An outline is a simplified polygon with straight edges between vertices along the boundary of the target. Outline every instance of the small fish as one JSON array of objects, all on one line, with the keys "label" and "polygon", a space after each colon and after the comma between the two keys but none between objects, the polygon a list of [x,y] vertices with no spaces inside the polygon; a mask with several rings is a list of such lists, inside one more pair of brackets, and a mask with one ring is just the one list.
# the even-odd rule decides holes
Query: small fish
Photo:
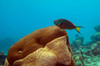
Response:
[{"label": "small fish", "polygon": [[57,19],[59,20],[55,20],[54,23],[54,24],[62,29],[74,29],[79,33],[80,33],[79,30],[79,29],[83,27],[81,26],[76,26],[71,22],[69,20],[63,19]]}]

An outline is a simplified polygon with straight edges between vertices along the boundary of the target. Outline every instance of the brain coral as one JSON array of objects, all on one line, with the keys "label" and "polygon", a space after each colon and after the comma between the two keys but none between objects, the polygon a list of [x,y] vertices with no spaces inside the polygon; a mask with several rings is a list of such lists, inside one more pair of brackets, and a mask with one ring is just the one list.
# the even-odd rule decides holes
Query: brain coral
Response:
[{"label": "brain coral", "polygon": [[[8,52],[7,59],[9,63],[9,66],[20,66],[23,65],[23,66],[29,66],[27,64],[29,64],[29,63],[31,64],[30,62],[35,61],[35,62],[40,62],[41,60],[40,58],[43,58],[44,57],[45,60],[45,57],[46,57],[49,59],[47,62],[49,62],[50,65],[50,62],[49,61],[52,60],[52,61],[55,60],[55,57],[58,54],[55,52],[57,50],[55,49],[59,45],[55,46],[56,44],[60,43],[57,41],[57,43],[54,44],[51,42],[54,41],[55,39],[58,39],[59,37],[66,36],[66,44],[65,44],[65,42],[64,42],[64,45],[62,44],[63,46],[60,47],[59,49],[57,49],[58,50],[60,51],[61,48],[64,48],[65,49],[65,48],[64,48],[65,46],[64,45],[66,45],[66,50],[67,50],[67,53],[65,54],[65,56],[67,55],[67,57],[64,58],[68,58],[69,57],[70,59],[63,60],[63,61],[65,61],[65,62],[62,62],[62,60],[59,59],[63,58],[64,56],[63,56],[59,58],[60,57],[56,58],[57,60],[54,63],[57,66],[62,65],[63,66],[67,65],[67,64],[71,66],[75,65],[73,58],[72,58],[72,53],[71,54],[70,45],[69,45],[68,36],[67,33],[65,31],[61,31],[61,29],[58,27],[57,26],[51,26],[46,28],[43,28],[43,29],[39,29],[35,31],[30,34],[22,38],[22,39],[21,39],[12,46],[11,47]],[[39,57],[40,61],[35,61],[38,55],[38,57],[40,56],[40,58]],[[53,49],[53,46],[55,46],[55,48],[54,47],[55,51],[52,50],[51,49]],[[38,64],[37,65],[33,65],[33,66],[42,66],[42,65],[38,65]],[[59,56],[64,52],[62,51],[61,54],[58,55]],[[48,48],[48,46],[51,46],[51,48]],[[52,51],[53,53],[51,53],[49,51]],[[67,60],[70,60],[70,61],[67,62]],[[38,52],[41,54],[39,55]],[[41,56],[42,53],[44,54]],[[32,58],[35,58],[35,59],[32,59]],[[51,66],[53,63],[51,63]],[[47,48],[48,50],[46,50]],[[48,58],[49,56],[50,58]],[[34,63],[31,63],[34,64]],[[42,64],[42,63],[39,63]],[[45,51],[43,52],[43,51]],[[22,61],[20,62],[20,61]],[[25,63],[25,62],[27,62]],[[69,62],[71,62],[69,63]],[[65,39],[64,39],[65,40]],[[50,43],[51,43],[51,44]],[[53,45],[52,45],[53,44]],[[68,49],[68,50],[67,50]],[[36,53],[37,53],[37,54]],[[36,55],[35,54],[36,54]],[[25,60],[26,59],[26,60]],[[43,59],[42,59],[43,60]],[[70,60],[71,59],[71,60]],[[45,62],[45,61],[44,61]],[[17,64],[18,63],[18,64]],[[56,63],[56,64],[55,63]],[[24,65],[25,64],[25,65]]]}]

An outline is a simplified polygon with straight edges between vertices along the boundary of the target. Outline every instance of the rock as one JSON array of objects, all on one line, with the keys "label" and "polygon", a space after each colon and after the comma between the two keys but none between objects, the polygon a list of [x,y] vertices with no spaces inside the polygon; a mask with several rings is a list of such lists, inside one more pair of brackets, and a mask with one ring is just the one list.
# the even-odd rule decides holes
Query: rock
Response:
[{"label": "rock", "polygon": [[91,48],[92,49],[93,49],[99,44],[95,43],[92,43]]},{"label": "rock", "polygon": [[84,38],[83,37],[78,35],[77,33],[75,36],[75,40],[73,41],[71,47],[72,45],[72,50],[75,51],[80,49],[80,46],[82,49]]},{"label": "rock", "polygon": [[93,55],[98,56],[96,55],[100,55],[100,41],[96,42],[98,43],[92,43],[91,47],[90,45],[91,48],[92,49],[84,53],[89,56]]},{"label": "rock", "polygon": [[79,45],[77,44],[82,45],[82,41],[80,40],[75,40],[74,44],[76,44]]},{"label": "rock", "polygon": [[83,42],[80,40],[75,40],[74,39],[73,44],[75,46],[74,50],[75,48],[79,49],[80,47],[81,45],[82,47]]},{"label": "rock", "polygon": [[97,31],[95,32],[100,32],[100,25],[96,26],[93,28]]},{"label": "rock", "polygon": [[83,37],[78,35],[77,33],[75,36],[75,40],[81,40],[83,43],[84,39]]},{"label": "rock", "polygon": [[75,40],[81,40],[83,44],[84,38],[82,37],[80,37]]},{"label": "rock", "polygon": [[4,52],[0,52],[0,56],[4,55]]},{"label": "rock", "polygon": [[5,60],[4,66],[9,66],[9,64],[7,58]]},{"label": "rock", "polygon": [[[69,61],[71,61],[70,65],[74,65],[75,66],[75,63],[72,57],[72,54],[70,47],[69,41],[68,40],[68,36],[66,32],[65,31],[61,31],[61,29],[59,27],[55,26],[51,26],[46,28],[40,29],[39,29],[24,37],[17,42],[10,48],[8,52],[7,59],[9,63],[10,66],[17,65],[17,66],[27,64],[29,61],[29,60],[25,60],[25,59],[29,59],[30,57],[30,63],[31,61],[35,61],[36,63],[35,58],[36,60],[38,54],[39,60],[40,59],[42,59],[37,62],[41,62],[40,61],[43,60],[50,59],[46,61],[50,64],[56,63],[56,64],[56,66],[62,65],[63,66],[69,63],[69,62],[63,62],[62,64],[62,60],[58,60],[61,58],[58,59],[54,62],[52,62],[52,63],[49,61],[53,60],[51,61],[55,60],[56,55],[57,53],[52,51],[52,52],[53,53],[49,52],[51,48],[54,49],[53,48],[52,46],[51,44],[51,47],[52,48],[48,47],[49,45],[50,47],[49,43],[53,44],[52,43],[52,41],[60,37],[65,36],[66,36],[66,44],[67,50],[70,52],[66,52],[69,54],[67,55],[71,55],[71,56],[67,56],[70,58],[71,57],[71,60]],[[60,51],[60,49],[61,48],[57,49],[58,45],[56,47],[56,45],[57,44],[59,44],[59,43],[55,43],[54,47],[55,45],[55,48]],[[63,48],[66,47],[62,44],[63,46],[60,47]],[[40,54],[39,56],[38,53],[39,51],[40,53]],[[28,61],[27,63],[24,62]],[[59,57],[61,55],[60,53]],[[42,57],[39,57],[40,55]],[[44,63],[45,61],[42,62]],[[64,54],[66,55],[68,54]],[[60,57],[62,58],[64,57]],[[59,62],[57,63],[55,62]],[[39,63],[41,64],[43,63],[41,63]],[[46,59],[45,58],[46,56]],[[23,62],[25,63],[22,63]],[[17,64],[18,62],[18,65]]]},{"label": "rock", "polygon": [[88,51],[84,53],[85,55],[89,56],[93,55],[92,51]]},{"label": "rock", "polygon": [[100,55],[100,41],[96,42],[98,43],[92,43],[91,48],[92,49],[86,52],[84,53],[89,56],[94,55],[95,56]]},{"label": "rock", "polygon": [[86,44],[84,44],[85,47],[89,49],[91,49],[91,47],[89,47],[93,44],[90,42],[86,42]]},{"label": "rock", "polygon": [[74,44],[71,44],[71,48],[73,53],[77,51],[77,50]]},{"label": "rock", "polygon": [[95,56],[100,55],[100,41],[98,41],[96,46],[95,47],[92,51]]},{"label": "rock", "polygon": [[4,65],[5,59],[7,56],[3,53],[5,52],[0,52],[0,65]]},{"label": "rock", "polygon": [[96,32],[92,37],[91,35],[92,42],[95,43],[98,41],[100,41],[100,32]]}]

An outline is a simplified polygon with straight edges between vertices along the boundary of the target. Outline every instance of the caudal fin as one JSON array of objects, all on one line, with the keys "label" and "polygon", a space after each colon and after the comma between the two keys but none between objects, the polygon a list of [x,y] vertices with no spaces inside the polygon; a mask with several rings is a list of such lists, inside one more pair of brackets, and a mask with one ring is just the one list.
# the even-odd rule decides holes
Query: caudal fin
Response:
[{"label": "caudal fin", "polygon": [[80,26],[76,26],[75,29],[78,33],[80,33],[79,30],[79,29],[84,27]]}]

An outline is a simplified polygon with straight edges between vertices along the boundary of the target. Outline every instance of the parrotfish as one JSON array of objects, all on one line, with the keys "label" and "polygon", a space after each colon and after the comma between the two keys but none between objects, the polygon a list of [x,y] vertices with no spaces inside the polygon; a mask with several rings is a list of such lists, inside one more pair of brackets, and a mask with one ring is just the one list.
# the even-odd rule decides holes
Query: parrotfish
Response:
[{"label": "parrotfish", "polygon": [[83,27],[81,26],[75,26],[71,21],[64,19],[57,19],[59,20],[55,20],[54,23],[54,24],[62,29],[70,29],[68,30],[74,29],[79,33],[80,33],[79,30],[79,29]]}]

